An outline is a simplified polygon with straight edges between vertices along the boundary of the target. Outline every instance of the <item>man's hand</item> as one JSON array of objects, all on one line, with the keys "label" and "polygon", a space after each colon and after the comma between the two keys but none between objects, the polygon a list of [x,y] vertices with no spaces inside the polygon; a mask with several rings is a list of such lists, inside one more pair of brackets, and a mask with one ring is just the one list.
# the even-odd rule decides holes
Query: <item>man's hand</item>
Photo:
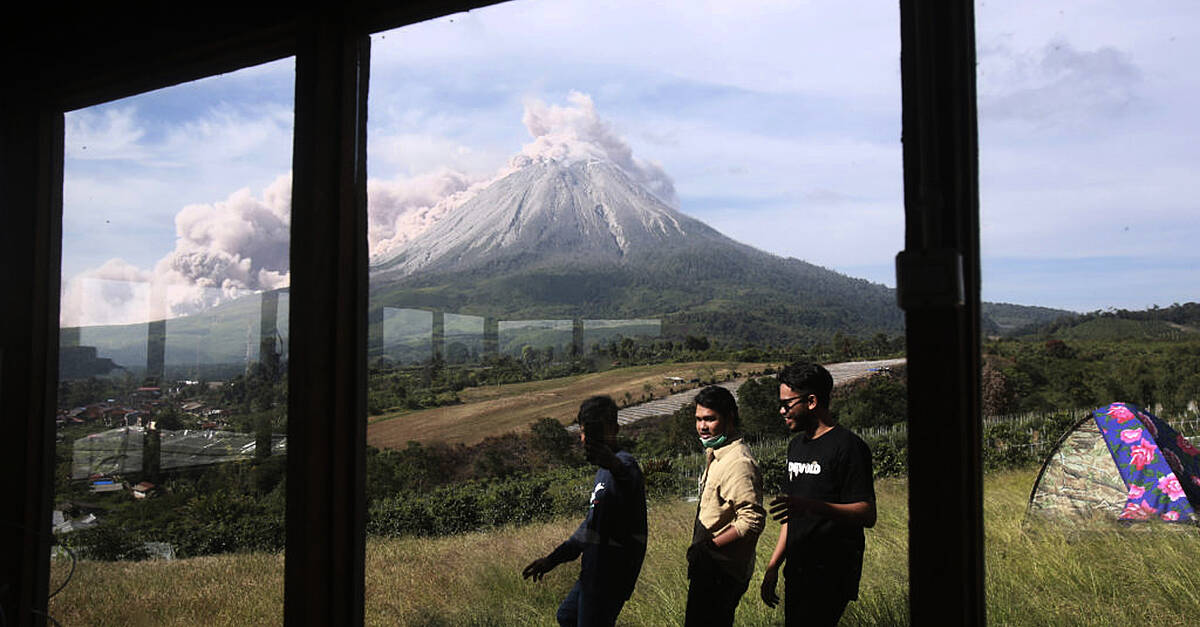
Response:
[{"label": "man's hand", "polygon": [[813,506],[814,500],[802,497],[783,495],[778,495],[770,502],[770,512],[773,518],[782,524],[787,523],[790,517],[794,515],[800,515],[808,511]]},{"label": "man's hand", "polygon": [[599,467],[611,470],[617,467],[620,463],[619,459],[607,444],[602,440],[597,441],[587,440],[585,443],[585,453],[587,461]]},{"label": "man's hand", "polygon": [[778,577],[778,568],[767,568],[764,572],[762,584],[761,585],[760,594],[763,601],[768,607],[774,608],[779,604],[780,599],[776,592]]},{"label": "man's hand", "polygon": [[524,568],[522,572],[522,578],[527,579],[531,578],[536,582],[540,581],[545,575],[557,565],[550,562],[547,558],[543,557],[534,561]]}]

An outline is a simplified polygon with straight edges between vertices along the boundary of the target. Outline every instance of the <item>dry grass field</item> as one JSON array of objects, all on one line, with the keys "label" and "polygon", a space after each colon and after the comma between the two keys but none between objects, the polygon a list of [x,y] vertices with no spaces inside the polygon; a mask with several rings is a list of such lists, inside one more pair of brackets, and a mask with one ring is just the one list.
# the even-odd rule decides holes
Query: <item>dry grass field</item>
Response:
[{"label": "dry grass field", "polygon": [[[1023,524],[1025,500],[1037,469],[991,474],[985,479],[986,557],[989,623],[1000,625],[1195,625],[1200,617],[1200,572],[1196,568],[1198,532],[1193,528],[1151,526],[1128,529],[1116,526],[1093,530],[1031,529]],[[577,519],[566,520],[439,538],[369,538],[367,551],[366,616],[369,625],[554,625],[554,610],[579,571],[576,563],[562,565],[537,584],[521,580],[519,570],[531,560],[546,553],[574,529]],[[69,586],[50,603],[50,613],[63,625],[273,625],[282,621],[283,555],[243,554],[163,562],[118,563],[82,562]],[[849,607],[842,625],[890,625],[907,623],[907,487],[903,478],[877,480],[879,524],[867,533],[867,553],[860,599]],[[636,591],[622,614],[620,625],[681,625],[686,593],[684,557],[696,505],[681,500],[651,504],[649,552]],[[782,611],[766,608],[755,594],[762,574],[758,572],[738,611],[738,625],[779,625]],[[759,547],[759,564],[764,563],[778,527],[771,521]],[[69,561],[54,560],[52,581],[55,586],[66,576]]]},{"label": "dry grass field", "polygon": [[368,425],[368,444],[378,448],[404,448],[408,441],[475,444],[487,437],[527,429],[530,424],[543,417],[550,417],[566,424],[574,420],[580,403],[591,395],[606,394],[621,403],[627,393],[633,398],[641,398],[649,387],[656,398],[671,393],[665,377],[696,378],[701,373],[721,379],[731,371],[742,373],[761,370],[770,364],[762,363],[724,362],[694,362],[631,367],[550,380],[463,389],[459,395],[463,404],[410,412],[398,412],[373,418]]}]

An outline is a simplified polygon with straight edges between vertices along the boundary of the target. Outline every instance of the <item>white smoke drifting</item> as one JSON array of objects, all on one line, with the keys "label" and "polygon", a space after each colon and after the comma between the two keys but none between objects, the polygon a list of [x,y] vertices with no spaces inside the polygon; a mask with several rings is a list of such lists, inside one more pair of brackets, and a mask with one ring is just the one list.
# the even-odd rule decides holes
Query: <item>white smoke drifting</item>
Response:
[{"label": "white smoke drifting", "polygon": [[382,260],[391,256],[417,235],[427,229],[451,209],[466,201],[489,182],[472,182],[465,174],[447,169],[411,178],[392,181],[368,180],[368,242],[371,261]]},{"label": "white smoke drifting", "polygon": [[608,122],[598,116],[593,100],[589,95],[573,91],[568,96],[569,106],[548,105],[538,100],[531,100],[526,103],[523,122],[535,140],[523,147],[521,154],[513,159],[512,165],[517,167],[531,160],[553,160],[563,162],[598,160],[613,162],[633,179],[669,205],[677,207],[678,201],[672,180],[659,165],[635,158],[629,144],[613,130]]},{"label": "white smoke drifting", "polygon": [[371,180],[368,185],[369,233],[370,257],[374,263],[391,257],[409,241],[428,228],[452,209],[464,203],[489,184],[533,162],[549,160],[565,163],[598,160],[614,163],[633,179],[669,205],[679,206],[672,180],[659,165],[636,158],[629,144],[613,130],[610,124],[598,115],[592,97],[579,92],[570,92],[567,106],[549,105],[535,98],[526,101],[523,121],[533,140],[493,176],[474,180],[462,173],[446,169],[407,179],[392,181]]},{"label": "white smoke drifting", "polygon": [[111,259],[100,267],[85,271],[65,282],[59,322],[64,326],[135,323],[190,314],[255,292],[287,286],[289,282],[291,174],[278,178],[264,190],[261,198],[254,197],[249,189],[238,190],[221,202],[185,206],[176,216],[176,247],[158,262],[152,271],[141,270],[118,258]]}]

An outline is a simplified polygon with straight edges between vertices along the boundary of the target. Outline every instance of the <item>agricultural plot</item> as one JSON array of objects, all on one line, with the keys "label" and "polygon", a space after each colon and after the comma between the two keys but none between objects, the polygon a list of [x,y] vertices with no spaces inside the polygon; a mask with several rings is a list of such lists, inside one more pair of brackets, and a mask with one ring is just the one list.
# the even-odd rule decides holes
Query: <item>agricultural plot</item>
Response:
[{"label": "agricultural plot", "polygon": [[408,441],[474,444],[488,437],[525,429],[538,418],[551,417],[565,424],[574,420],[580,403],[589,396],[605,393],[626,406],[649,395],[661,397],[672,392],[668,377],[678,377],[686,381],[696,378],[723,380],[737,373],[760,371],[770,364],[762,363],[728,362],[695,362],[691,363],[631,367],[544,381],[464,389],[460,394],[463,404],[440,407],[421,411],[386,414],[372,420],[368,427],[368,444],[380,448],[403,448]]}]

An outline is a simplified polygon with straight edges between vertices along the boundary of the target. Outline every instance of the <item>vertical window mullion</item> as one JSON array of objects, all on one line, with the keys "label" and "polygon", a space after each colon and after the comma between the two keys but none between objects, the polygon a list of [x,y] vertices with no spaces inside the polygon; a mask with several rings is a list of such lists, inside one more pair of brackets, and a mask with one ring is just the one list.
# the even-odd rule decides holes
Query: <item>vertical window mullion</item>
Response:
[{"label": "vertical window mullion", "polygon": [[0,107],[0,237],[2,243],[0,289],[7,301],[0,314],[0,426],[4,431],[0,446],[0,471],[16,487],[1,519],[4,539],[0,543],[0,604],[9,625],[37,624],[48,607],[51,483],[53,467],[54,423],[46,417],[53,416],[57,360],[61,244],[63,119],[60,111],[48,111],[19,87],[3,93],[7,106]]},{"label": "vertical window mullion", "polygon": [[897,284],[900,301],[906,312],[908,397],[910,609],[912,624],[978,625],[985,622],[980,395],[980,281],[978,171],[975,84],[974,10],[971,3],[929,3],[906,0],[901,2],[904,189],[906,220],[906,250],[897,257]]},{"label": "vertical window mullion", "polygon": [[289,355],[288,482],[287,547],[285,573],[285,622],[289,624],[361,624],[363,620],[365,537],[366,293],[367,268],[365,154],[369,37],[354,33],[342,15],[316,15],[301,31],[296,62],[296,80]]}]

